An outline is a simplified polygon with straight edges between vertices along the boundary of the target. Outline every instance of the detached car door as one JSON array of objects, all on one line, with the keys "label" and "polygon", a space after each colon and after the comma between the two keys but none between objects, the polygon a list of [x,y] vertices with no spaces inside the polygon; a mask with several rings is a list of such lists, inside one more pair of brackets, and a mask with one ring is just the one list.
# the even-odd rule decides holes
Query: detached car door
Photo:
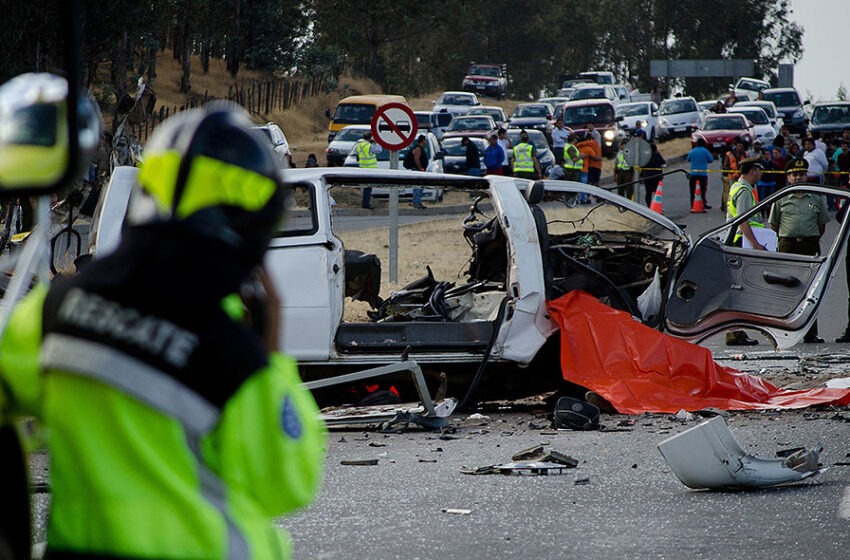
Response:
[{"label": "detached car door", "polygon": [[826,225],[826,232],[820,240],[820,255],[812,256],[737,247],[733,243],[737,226],[752,218],[767,224],[767,219],[762,220],[756,215],[762,212],[768,217],[770,207],[784,197],[800,193],[835,196],[842,207],[847,205],[850,193],[826,187],[798,184],[783,189],[733,221],[707,233],[698,240],[683,267],[672,289],[665,309],[667,331],[674,335],[698,342],[717,332],[741,327],[759,330],[771,338],[779,349],[788,348],[800,341],[816,318],[821,303],[840,260],[846,241],[849,220],[845,214],[840,224],[833,218]]}]

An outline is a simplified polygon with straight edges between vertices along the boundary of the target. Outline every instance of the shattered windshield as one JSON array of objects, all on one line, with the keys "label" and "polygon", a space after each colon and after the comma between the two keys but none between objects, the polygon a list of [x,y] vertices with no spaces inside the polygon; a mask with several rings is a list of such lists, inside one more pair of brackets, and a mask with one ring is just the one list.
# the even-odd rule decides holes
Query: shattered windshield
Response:
[{"label": "shattered windshield", "polygon": [[677,237],[671,231],[660,224],[641,215],[634,211],[610,201],[603,201],[589,205],[571,205],[575,193],[556,194],[547,192],[547,199],[559,202],[544,205],[544,213],[547,219],[549,235],[564,235],[582,232],[592,233],[601,231],[618,232],[635,232],[671,241]]}]

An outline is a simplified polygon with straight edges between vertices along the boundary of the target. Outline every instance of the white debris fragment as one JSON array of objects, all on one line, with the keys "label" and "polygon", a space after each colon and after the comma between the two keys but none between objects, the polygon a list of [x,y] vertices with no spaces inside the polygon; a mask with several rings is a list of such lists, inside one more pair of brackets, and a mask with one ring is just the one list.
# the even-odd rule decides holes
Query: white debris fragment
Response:
[{"label": "white debris fragment", "polygon": [[694,420],[696,418],[694,415],[683,409],[680,409],[675,415],[675,419],[685,422]]},{"label": "white debris fragment", "polygon": [[828,388],[842,389],[846,389],[850,388],[850,377],[846,378],[837,378],[831,379],[826,381],[825,386]]},{"label": "white debris fragment", "polygon": [[489,416],[484,415],[479,413],[473,413],[475,414],[471,414],[468,418],[468,420],[489,420]]}]

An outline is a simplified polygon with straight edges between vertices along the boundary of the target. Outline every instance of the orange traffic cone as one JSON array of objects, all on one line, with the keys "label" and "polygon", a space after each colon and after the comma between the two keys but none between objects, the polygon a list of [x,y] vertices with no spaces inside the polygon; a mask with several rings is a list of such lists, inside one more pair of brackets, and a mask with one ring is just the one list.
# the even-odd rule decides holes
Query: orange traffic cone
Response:
[{"label": "orange traffic cone", "polygon": [[663,192],[662,187],[664,182],[660,180],[656,189],[653,200],[650,206],[650,209],[659,213],[663,215],[663,205],[662,200]]},{"label": "orange traffic cone", "polygon": [[702,197],[702,193],[700,184],[696,182],[695,191],[693,205],[690,213],[705,213],[706,211]]}]

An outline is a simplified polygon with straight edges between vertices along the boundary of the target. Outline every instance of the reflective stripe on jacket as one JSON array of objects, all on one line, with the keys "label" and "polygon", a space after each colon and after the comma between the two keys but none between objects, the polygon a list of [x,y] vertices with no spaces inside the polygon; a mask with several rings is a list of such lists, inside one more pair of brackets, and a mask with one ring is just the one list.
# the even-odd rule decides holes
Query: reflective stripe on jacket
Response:
[{"label": "reflective stripe on jacket", "polygon": [[535,169],[532,155],[534,149],[531,144],[523,142],[514,147],[513,151],[514,155],[514,159],[513,172],[534,172]]},{"label": "reflective stripe on jacket", "polygon": [[[271,519],[310,502],[321,480],[324,433],[313,398],[300,382],[294,360],[274,353],[249,374],[233,370],[221,360],[221,369],[187,372],[186,383],[165,363],[182,364],[188,348],[219,354],[203,342],[209,334],[201,330],[196,340],[188,328],[140,307],[132,307],[113,293],[103,294],[65,284],[58,288],[37,287],[14,310],[0,347],[0,372],[20,410],[37,415],[50,432],[52,502],[49,515],[48,552],[122,558],[275,559],[292,557],[288,535],[272,526]],[[244,339],[228,329],[231,343],[219,353],[233,352],[253,365],[255,356],[244,353]],[[162,365],[140,358],[137,352],[118,348],[123,344],[144,346],[164,357]],[[207,394],[187,386],[198,374],[230,396],[214,391]],[[228,319],[214,311],[208,318],[211,325],[225,324]],[[232,375],[236,382],[220,382],[219,377]]]},{"label": "reflective stripe on jacket", "polygon": [[[583,158],[581,157],[581,153],[576,146],[570,143],[566,143],[564,147],[564,168],[570,169],[583,170]],[[575,155],[577,155],[579,159],[573,163],[571,158]]]},{"label": "reflective stripe on jacket", "polygon": [[359,167],[364,168],[377,168],[377,156],[372,151],[372,144],[365,140],[360,140],[355,146],[356,151],[358,158]]},{"label": "reflective stripe on jacket", "polygon": [[[730,221],[734,219],[738,216],[738,211],[734,203],[736,194],[742,189],[746,189],[749,193],[753,200],[754,205],[758,202],[755,193],[755,189],[744,181],[740,179],[731,186],[729,197],[727,204],[727,221]],[[762,223],[754,219],[755,214],[748,222],[751,227],[766,227]],[[739,229],[738,229],[734,238],[734,243],[741,239],[742,235]]]},{"label": "reflective stripe on jacket", "polygon": [[622,150],[618,152],[616,159],[616,166],[618,170],[624,171],[628,171],[631,167],[627,163],[625,159],[624,153]]}]

